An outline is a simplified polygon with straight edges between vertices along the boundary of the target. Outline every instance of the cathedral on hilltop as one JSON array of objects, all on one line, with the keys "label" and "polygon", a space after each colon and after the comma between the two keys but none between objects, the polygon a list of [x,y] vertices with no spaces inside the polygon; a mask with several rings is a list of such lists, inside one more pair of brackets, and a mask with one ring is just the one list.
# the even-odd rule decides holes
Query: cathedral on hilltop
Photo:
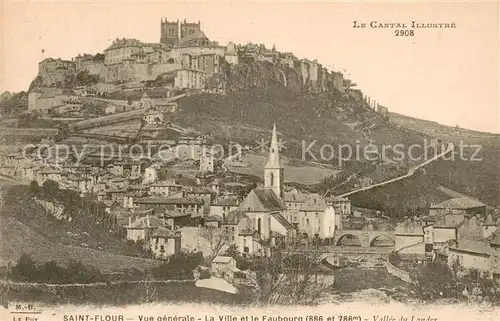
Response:
[{"label": "cathedral on hilltop", "polygon": [[168,21],[165,17],[165,19],[161,18],[161,34],[160,43],[171,45],[179,45],[180,39],[192,34],[199,33],[201,32],[201,25],[200,21],[196,22],[187,22],[185,18],[184,21]]}]

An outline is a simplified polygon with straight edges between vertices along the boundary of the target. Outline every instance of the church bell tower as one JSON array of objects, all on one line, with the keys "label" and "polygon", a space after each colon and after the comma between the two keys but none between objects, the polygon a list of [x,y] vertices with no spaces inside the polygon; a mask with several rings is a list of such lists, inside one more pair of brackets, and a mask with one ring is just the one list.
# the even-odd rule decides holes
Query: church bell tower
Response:
[{"label": "church bell tower", "polygon": [[283,180],[283,169],[280,164],[279,157],[279,148],[276,129],[276,125],[274,123],[272,134],[271,142],[269,152],[269,158],[264,170],[264,188],[268,189],[272,189],[279,198],[283,199],[283,191],[284,187]]}]

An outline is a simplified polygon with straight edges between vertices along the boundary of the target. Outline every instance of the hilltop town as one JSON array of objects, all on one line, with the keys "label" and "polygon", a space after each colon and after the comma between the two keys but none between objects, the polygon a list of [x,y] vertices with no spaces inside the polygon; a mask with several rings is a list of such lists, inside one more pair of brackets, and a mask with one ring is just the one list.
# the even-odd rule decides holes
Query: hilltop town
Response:
[{"label": "hilltop town", "polygon": [[[13,234],[20,223],[32,230],[38,225],[15,210],[16,206],[28,206],[27,211],[41,211],[64,228],[80,223],[83,217],[91,219],[91,230],[66,231],[67,245],[94,251],[97,264],[100,268],[106,265],[99,255],[103,252],[150,260],[147,265],[168,261],[175,255],[201,253],[210,269],[200,267],[195,274],[208,273],[234,285],[254,285],[259,283],[249,263],[272,257],[279,253],[307,253],[313,245],[320,254],[314,259],[331,269],[347,265],[341,258],[347,257],[359,264],[368,257],[383,258],[388,273],[408,284],[419,283],[412,271],[440,261],[453,269],[458,264],[464,271],[477,270],[484,279],[500,281],[500,211],[472,197],[437,184],[432,203],[408,196],[415,203],[405,212],[386,195],[376,197],[377,208],[367,206],[355,196],[379,191],[379,187],[396,188],[410,179],[420,180],[426,173],[442,169],[441,158],[453,152],[453,140],[402,128],[389,121],[389,109],[362,92],[355,83],[338,71],[329,70],[316,60],[300,59],[292,53],[267,48],[262,44],[220,44],[204,35],[201,22],[173,21],[161,19],[159,43],[144,43],[137,39],[116,38],[102,53],[83,53],[70,60],[47,58],[39,62],[37,75],[24,96],[10,93],[2,95],[9,117],[1,123],[3,144],[8,145],[15,141],[16,146],[1,156],[0,177],[8,185],[24,185],[4,200],[12,211],[2,219],[11,229],[2,232]],[[427,160],[420,162],[397,161],[394,155],[384,155],[371,162],[353,161],[336,166],[326,162],[294,158],[300,130],[311,138],[339,135],[342,139],[354,141],[360,137],[365,145],[375,146],[383,133],[395,143],[402,132],[408,141],[430,138],[433,147],[442,143]],[[9,238],[3,238],[6,260],[10,265],[26,252],[43,261],[56,259],[44,249],[8,245]],[[271,105],[273,101],[286,101],[286,94],[310,104],[312,108],[289,104],[288,113]],[[313,117],[325,125],[305,131]],[[37,233],[52,242],[48,232],[40,228]],[[370,176],[363,173],[364,168],[374,169]],[[131,244],[135,247],[132,255],[125,248]],[[429,183],[419,181],[424,190]]]}]

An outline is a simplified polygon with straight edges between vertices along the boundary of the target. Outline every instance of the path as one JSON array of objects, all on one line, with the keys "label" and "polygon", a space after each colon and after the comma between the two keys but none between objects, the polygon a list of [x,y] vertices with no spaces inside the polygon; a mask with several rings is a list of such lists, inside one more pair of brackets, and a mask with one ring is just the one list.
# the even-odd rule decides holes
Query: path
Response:
[{"label": "path", "polygon": [[353,194],[371,189],[389,184],[413,176],[416,171],[434,161],[453,151],[454,147],[453,143],[449,143],[447,149],[439,154],[427,160],[420,164],[409,169],[407,173],[401,176],[382,182],[368,186],[346,193],[336,196],[339,197],[346,197]]}]

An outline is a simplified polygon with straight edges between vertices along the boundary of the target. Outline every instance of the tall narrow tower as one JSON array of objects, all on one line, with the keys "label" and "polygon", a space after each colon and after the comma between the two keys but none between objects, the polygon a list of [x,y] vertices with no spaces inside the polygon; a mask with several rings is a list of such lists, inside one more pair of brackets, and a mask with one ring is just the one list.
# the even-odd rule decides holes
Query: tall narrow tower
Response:
[{"label": "tall narrow tower", "polygon": [[269,158],[264,170],[264,187],[268,188],[273,190],[277,196],[283,199],[283,169],[280,164],[279,157],[279,147],[277,137],[276,126],[274,123],[269,153]]}]

